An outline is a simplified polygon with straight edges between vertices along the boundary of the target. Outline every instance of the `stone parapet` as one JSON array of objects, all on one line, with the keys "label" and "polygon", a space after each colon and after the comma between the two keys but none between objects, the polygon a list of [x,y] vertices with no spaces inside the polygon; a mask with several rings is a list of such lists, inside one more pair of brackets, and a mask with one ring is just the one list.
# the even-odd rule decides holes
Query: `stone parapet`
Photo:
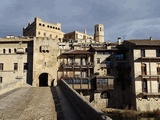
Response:
[{"label": "stone parapet", "polygon": [[60,81],[60,86],[63,91],[66,95],[73,105],[75,109],[84,120],[110,120],[112,119],[107,116],[101,111],[97,108],[95,108],[92,106],[91,105],[87,100],[84,100],[86,99],[82,97],[73,89],[63,80]]}]

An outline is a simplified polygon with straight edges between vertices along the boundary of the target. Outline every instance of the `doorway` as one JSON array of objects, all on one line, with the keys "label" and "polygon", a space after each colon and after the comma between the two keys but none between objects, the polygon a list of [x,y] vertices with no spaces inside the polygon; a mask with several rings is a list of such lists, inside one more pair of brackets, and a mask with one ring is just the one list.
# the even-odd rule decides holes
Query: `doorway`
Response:
[{"label": "doorway", "polygon": [[39,86],[48,86],[48,73],[42,73],[39,77]]}]

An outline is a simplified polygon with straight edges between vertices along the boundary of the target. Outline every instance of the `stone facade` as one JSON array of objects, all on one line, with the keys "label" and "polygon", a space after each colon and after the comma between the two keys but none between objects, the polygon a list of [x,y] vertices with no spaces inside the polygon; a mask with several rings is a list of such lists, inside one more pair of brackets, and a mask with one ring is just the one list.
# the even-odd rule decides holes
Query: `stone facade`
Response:
[{"label": "stone facade", "polygon": [[48,37],[54,39],[59,39],[57,40],[61,41],[64,35],[64,34],[61,30],[61,23],[58,23],[54,24],[46,22],[41,19],[36,17],[34,20],[34,22],[30,23],[28,23],[28,26],[24,28],[23,29],[23,36],[28,36],[43,37]]},{"label": "stone facade", "polygon": [[57,57],[60,53],[59,52],[58,44],[57,42],[58,40],[46,38],[34,38],[33,45],[34,43],[33,56],[33,86],[40,86],[40,78],[42,74],[42,78],[46,73],[46,85],[48,86],[57,85],[57,74],[58,64]]},{"label": "stone facade", "polygon": [[139,111],[152,111],[160,108],[160,103],[159,105],[160,99],[160,88],[159,69],[159,60],[160,62],[159,55],[159,46],[160,40],[128,40],[130,41],[125,41],[124,43],[129,49],[130,47],[129,56],[131,67],[131,71],[132,89],[132,93],[131,91],[132,96],[131,97],[133,98],[131,104]]}]

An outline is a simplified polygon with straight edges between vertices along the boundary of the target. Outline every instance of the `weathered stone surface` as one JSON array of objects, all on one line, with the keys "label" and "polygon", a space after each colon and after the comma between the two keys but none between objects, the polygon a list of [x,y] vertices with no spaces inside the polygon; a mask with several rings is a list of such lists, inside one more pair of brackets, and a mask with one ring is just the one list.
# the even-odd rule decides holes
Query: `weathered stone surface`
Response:
[{"label": "weathered stone surface", "polygon": [[13,93],[1,98],[0,101],[0,119],[4,119],[21,120],[57,120],[57,115],[53,98],[50,87],[42,87],[38,88],[34,87],[30,87],[26,88],[22,88],[14,92]]}]

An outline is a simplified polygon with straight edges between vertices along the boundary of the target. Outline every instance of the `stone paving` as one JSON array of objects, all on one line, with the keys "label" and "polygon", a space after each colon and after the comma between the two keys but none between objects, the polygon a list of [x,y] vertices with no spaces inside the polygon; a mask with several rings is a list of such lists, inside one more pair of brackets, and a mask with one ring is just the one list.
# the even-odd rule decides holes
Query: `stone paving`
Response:
[{"label": "stone paving", "polygon": [[[50,87],[27,87],[25,88],[21,88],[15,91],[14,90],[12,94],[4,95],[0,96],[0,120],[55,120],[59,119],[57,116],[56,108],[55,106],[55,102],[53,98],[56,97],[52,92],[53,92]],[[61,116],[61,120],[63,120],[63,112],[62,115],[58,115]]]}]

